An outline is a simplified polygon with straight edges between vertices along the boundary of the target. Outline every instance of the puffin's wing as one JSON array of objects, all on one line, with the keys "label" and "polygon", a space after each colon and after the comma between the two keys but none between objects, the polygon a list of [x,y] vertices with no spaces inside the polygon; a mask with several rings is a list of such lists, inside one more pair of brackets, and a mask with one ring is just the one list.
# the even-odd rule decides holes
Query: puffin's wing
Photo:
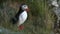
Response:
[{"label": "puffin's wing", "polygon": [[17,20],[18,22],[17,18],[13,17],[15,18],[12,18],[13,25],[14,24],[16,24]]}]

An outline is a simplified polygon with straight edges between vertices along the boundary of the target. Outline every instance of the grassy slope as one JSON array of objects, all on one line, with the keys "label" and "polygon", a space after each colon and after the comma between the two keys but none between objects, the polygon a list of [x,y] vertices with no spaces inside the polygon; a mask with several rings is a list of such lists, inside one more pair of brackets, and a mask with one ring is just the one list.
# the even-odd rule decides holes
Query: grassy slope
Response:
[{"label": "grassy slope", "polygon": [[[23,30],[26,34],[49,34],[51,30],[51,25],[52,25],[53,21],[52,21],[52,18],[48,10],[48,7],[46,3],[46,1],[43,0],[42,2],[41,0],[26,0],[24,2],[29,5],[29,8],[30,8],[30,13],[29,14],[28,20],[24,24],[25,25],[25,29]],[[9,0],[10,4],[8,3],[5,4],[5,6],[3,6],[1,7],[0,14],[2,15],[0,17],[1,18],[0,21],[1,21],[1,26],[5,27],[6,28],[13,30],[13,31],[19,31],[17,30],[17,27],[12,25],[11,22],[9,21],[11,17],[11,16],[13,17],[17,13],[18,9],[16,9],[16,8],[19,8],[14,5],[13,4],[17,3],[13,0],[13,4]],[[23,2],[22,0],[19,0],[17,2],[18,2],[16,5],[19,3]],[[10,7],[10,4],[13,5]],[[13,7],[12,6],[15,6],[15,8]],[[6,4],[9,4],[9,5],[6,5]],[[4,5],[4,2],[3,5]],[[6,8],[6,9],[5,9]],[[8,9],[9,8],[9,9]]]}]

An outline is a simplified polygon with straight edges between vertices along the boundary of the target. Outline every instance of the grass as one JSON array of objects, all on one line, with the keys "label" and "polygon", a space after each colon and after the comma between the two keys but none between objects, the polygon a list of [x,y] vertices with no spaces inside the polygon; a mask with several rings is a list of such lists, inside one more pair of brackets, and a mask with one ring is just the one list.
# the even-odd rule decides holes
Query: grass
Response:
[{"label": "grass", "polygon": [[[52,13],[50,13],[48,8],[49,8],[46,2],[46,0],[19,0],[16,2],[16,0],[11,1],[9,0],[7,3],[7,1],[2,3],[0,7],[1,7],[0,10],[0,16],[1,14],[0,19],[0,24],[1,22],[0,26],[2,26],[16,32],[18,32],[16,25],[13,26],[10,21],[11,17],[15,17],[14,16],[18,11],[18,7],[16,6],[20,4],[23,3],[27,3],[25,4],[29,5],[30,10],[28,18],[24,24],[22,24],[26,27],[25,28],[24,30],[21,30],[25,32],[25,34],[50,34],[50,33],[52,30],[53,19],[53,15],[50,14]],[[16,3],[16,5],[14,4]],[[17,9],[16,10],[16,8],[17,8]]]}]

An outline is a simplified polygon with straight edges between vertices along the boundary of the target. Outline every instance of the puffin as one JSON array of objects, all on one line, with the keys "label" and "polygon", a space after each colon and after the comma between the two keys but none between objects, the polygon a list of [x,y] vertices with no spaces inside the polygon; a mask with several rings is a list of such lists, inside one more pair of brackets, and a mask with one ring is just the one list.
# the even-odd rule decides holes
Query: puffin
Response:
[{"label": "puffin", "polygon": [[24,26],[22,24],[27,20],[28,16],[29,9],[28,5],[24,4],[21,4],[20,8],[19,6],[19,11],[18,12],[12,20],[14,25],[15,24],[16,24],[19,30],[23,30],[24,28]]}]

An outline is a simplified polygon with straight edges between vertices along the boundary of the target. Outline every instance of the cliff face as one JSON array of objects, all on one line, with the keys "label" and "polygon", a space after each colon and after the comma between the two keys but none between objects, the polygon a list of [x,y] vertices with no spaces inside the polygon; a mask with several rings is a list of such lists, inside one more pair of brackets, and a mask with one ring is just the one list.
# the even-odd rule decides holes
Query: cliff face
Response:
[{"label": "cliff face", "polygon": [[[54,17],[55,21],[54,24],[54,28],[55,34],[59,33],[60,34],[59,32],[60,32],[59,28],[60,30],[60,0],[49,0],[51,1],[48,0],[48,5],[50,6],[51,12],[55,15]],[[55,1],[55,5],[58,5],[58,7],[52,5],[52,2]],[[56,18],[55,19],[55,17],[56,17]]]}]

